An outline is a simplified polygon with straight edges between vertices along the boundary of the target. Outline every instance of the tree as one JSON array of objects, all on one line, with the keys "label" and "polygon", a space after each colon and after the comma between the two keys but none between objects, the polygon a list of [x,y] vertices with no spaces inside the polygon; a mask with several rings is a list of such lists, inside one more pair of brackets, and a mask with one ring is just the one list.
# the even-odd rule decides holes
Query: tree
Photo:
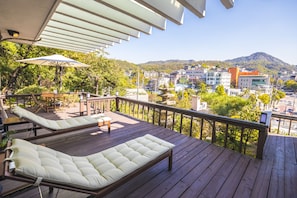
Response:
[{"label": "tree", "polygon": [[218,85],[216,88],[216,93],[220,95],[226,95],[225,89],[223,85]]},{"label": "tree", "polygon": [[200,82],[197,84],[199,91],[198,92],[199,94],[203,94],[207,93],[207,86],[204,82]]},{"label": "tree", "polygon": [[2,83],[7,91],[9,90],[13,92],[18,89],[38,82],[39,76],[39,72],[33,72],[37,70],[29,64],[25,64],[16,62],[16,60],[26,58],[30,58],[39,56],[39,54],[46,54],[53,51],[53,49],[23,44],[17,44],[9,42],[1,42],[0,49],[1,55],[0,60]]},{"label": "tree", "polygon": [[297,90],[297,82],[294,80],[289,80],[285,82],[285,87],[288,89],[294,90],[293,91],[295,94]]},{"label": "tree", "polygon": [[279,87],[281,87],[285,84],[284,83],[282,79],[278,79],[277,81],[277,85],[276,83],[277,87],[281,88]]},{"label": "tree", "polygon": [[271,104],[274,108],[275,106],[280,100],[281,99],[285,97],[286,96],[285,92],[281,91],[277,89],[273,88],[271,100]]},{"label": "tree", "polygon": [[268,104],[270,103],[270,98],[269,94],[263,94],[259,96],[258,95],[258,99],[264,104],[264,108],[266,109]]},{"label": "tree", "polygon": [[124,87],[129,87],[130,85],[121,68],[115,61],[104,58],[102,55],[100,56],[96,53],[91,53],[85,54],[77,52],[68,51],[29,45],[6,42],[1,42],[0,49],[1,54],[0,59],[1,85],[5,87],[5,90],[10,90],[15,93],[19,89],[20,89],[34,85],[44,87],[49,90],[53,90],[54,88],[55,67],[41,66],[16,62],[16,60],[43,56],[55,54],[61,54],[65,56],[90,65],[88,68],[78,68],[68,67],[64,69],[62,90],[67,91],[84,90],[93,93],[102,93],[104,89],[109,90],[113,93],[117,91],[123,94],[124,92]]},{"label": "tree", "polygon": [[179,79],[179,83],[182,84],[188,84],[188,79],[184,77],[182,77]]}]

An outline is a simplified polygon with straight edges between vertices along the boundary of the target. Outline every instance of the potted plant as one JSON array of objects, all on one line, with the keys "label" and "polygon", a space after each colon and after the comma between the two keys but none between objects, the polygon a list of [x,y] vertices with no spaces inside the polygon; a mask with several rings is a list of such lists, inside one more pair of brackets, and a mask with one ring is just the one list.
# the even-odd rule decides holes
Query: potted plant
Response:
[{"label": "potted plant", "polygon": [[6,148],[8,140],[12,137],[10,136],[16,132],[14,131],[7,131],[5,134],[1,133],[0,136],[0,152],[4,152],[2,151]]},{"label": "potted plant", "polygon": [[5,158],[5,154],[4,150],[6,147],[8,142],[11,137],[10,136],[14,133],[16,132],[14,131],[7,131],[6,134],[4,134],[0,132],[0,175],[2,175],[3,171],[3,161]]}]

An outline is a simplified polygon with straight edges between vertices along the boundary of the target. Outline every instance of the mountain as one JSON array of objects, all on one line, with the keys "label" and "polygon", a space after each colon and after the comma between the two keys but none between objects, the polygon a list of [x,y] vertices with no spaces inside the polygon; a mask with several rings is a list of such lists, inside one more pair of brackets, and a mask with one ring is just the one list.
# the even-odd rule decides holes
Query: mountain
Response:
[{"label": "mountain", "polygon": [[232,66],[236,66],[249,69],[256,69],[263,73],[272,74],[272,73],[276,73],[280,71],[293,71],[295,67],[289,64],[288,64],[281,60],[277,58],[263,52],[257,52],[247,56],[245,56],[224,61],[234,65]]},{"label": "mountain", "polygon": [[171,63],[178,64],[176,63],[181,64],[191,64],[195,63],[195,60],[181,60],[175,59],[177,60],[173,60],[159,61],[149,61],[146,63],[144,64],[152,64],[150,65],[156,64],[160,64],[158,65],[162,64],[166,64]]},{"label": "mountain", "polygon": [[197,65],[197,64],[209,66],[217,66],[222,68],[237,67],[243,68],[251,70],[255,70],[256,69],[262,73],[267,74],[276,74],[281,71],[286,71],[290,72],[295,70],[296,66],[290,65],[279,59],[263,52],[257,52],[247,56],[245,56],[232,59],[223,61],[206,61],[184,60],[177,60],[155,61],[151,61],[139,65],[142,69],[146,70],[166,72],[169,73],[176,70],[180,69],[187,65]]},{"label": "mountain", "polygon": [[234,64],[241,63],[245,63],[259,61],[275,64],[288,66],[290,65],[286,63],[281,60],[263,52],[258,52],[254,53],[249,56],[245,56],[237,58],[232,59],[230,60],[226,60],[226,62],[230,62]]}]

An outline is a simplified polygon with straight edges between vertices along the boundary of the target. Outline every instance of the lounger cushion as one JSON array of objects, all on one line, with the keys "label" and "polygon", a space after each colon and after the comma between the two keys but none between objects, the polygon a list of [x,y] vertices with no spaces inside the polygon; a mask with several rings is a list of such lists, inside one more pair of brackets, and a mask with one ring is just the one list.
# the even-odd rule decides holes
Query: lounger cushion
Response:
[{"label": "lounger cushion", "polygon": [[103,119],[107,120],[111,120],[111,119],[103,114],[99,114],[87,116],[74,117],[66,119],[60,120],[53,120],[47,119],[31,112],[25,109],[18,106],[14,107],[13,112],[14,113],[20,117],[23,118],[31,120],[35,123],[39,125],[55,131],[78,127],[83,126],[94,125],[94,126]]},{"label": "lounger cushion", "polygon": [[15,167],[14,171],[17,174],[34,178],[41,177],[46,181],[74,186],[79,188],[91,190],[97,190],[113,183],[163,154],[174,147],[175,145],[148,134],[146,135],[126,142],[98,153],[82,157],[72,156],[66,154],[40,145],[33,144],[24,140],[18,139],[13,140],[11,148],[13,151],[11,158]]}]

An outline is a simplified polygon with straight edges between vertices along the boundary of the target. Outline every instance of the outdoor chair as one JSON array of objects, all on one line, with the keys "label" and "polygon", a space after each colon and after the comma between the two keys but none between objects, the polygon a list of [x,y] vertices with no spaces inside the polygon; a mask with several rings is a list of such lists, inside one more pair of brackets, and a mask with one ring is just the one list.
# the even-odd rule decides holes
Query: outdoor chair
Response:
[{"label": "outdoor chair", "polygon": [[[4,173],[4,178],[26,182],[38,187],[41,185],[50,186],[50,193],[53,187],[63,189],[90,194],[94,196],[102,196],[107,194],[128,181],[159,162],[168,157],[168,170],[172,169],[172,150],[174,145],[157,137],[147,134],[147,135],[133,139],[118,145],[97,153],[85,156],[72,156],[41,145],[37,145],[21,139],[14,139],[8,143],[6,154],[6,158],[4,161],[5,168]],[[43,195],[39,187],[40,195]]]},{"label": "outdoor chair", "polygon": [[[97,126],[100,127],[104,125],[108,125],[108,133],[110,133],[110,126],[111,118],[106,116],[103,114],[98,114],[86,116],[81,116],[75,117],[59,120],[52,120],[42,117],[23,108],[18,106],[15,106],[12,110],[13,113],[19,117],[24,119],[34,124],[36,129],[36,125],[40,127],[44,128],[55,133],[50,134],[47,134],[36,136],[37,138],[46,137],[63,133],[70,132],[81,129],[85,129],[85,128]],[[30,139],[36,139],[32,137],[31,137]]]},{"label": "outdoor chair", "polygon": [[33,113],[37,113],[41,110],[45,110],[43,111],[48,112],[49,110],[49,108],[47,102],[43,100],[38,100],[34,94],[32,94],[32,98],[35,105],[34,108],[36,109],[32,110],[35,112]]}]

